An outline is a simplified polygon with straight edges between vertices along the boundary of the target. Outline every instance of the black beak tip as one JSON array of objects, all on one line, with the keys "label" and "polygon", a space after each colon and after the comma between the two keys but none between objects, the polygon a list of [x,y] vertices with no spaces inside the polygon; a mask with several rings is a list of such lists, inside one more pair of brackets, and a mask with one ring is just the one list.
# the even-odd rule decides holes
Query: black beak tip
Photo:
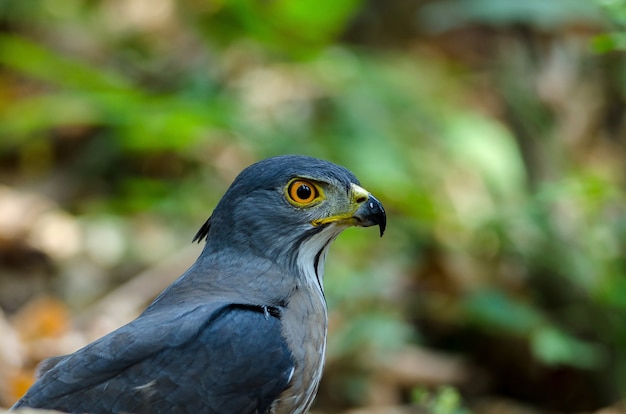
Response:
[{"label": "black beak tip", "polygon": [[376,220],[379,227],[380,233],[380,237],[382,237],[385,231],[386,227],[386,214],[382,206],[382,204],[380,204],[380,212],[377,216],[377,220]]},{"label": "black beak tip", "polygon": [[368,225],[378,225],[380,232],[380,237],[382,237],[385,231],[386,227],[386,214],[381,202],[372,195],[370,195],[366,203],[367,207],[366,219],[370,224]]}]

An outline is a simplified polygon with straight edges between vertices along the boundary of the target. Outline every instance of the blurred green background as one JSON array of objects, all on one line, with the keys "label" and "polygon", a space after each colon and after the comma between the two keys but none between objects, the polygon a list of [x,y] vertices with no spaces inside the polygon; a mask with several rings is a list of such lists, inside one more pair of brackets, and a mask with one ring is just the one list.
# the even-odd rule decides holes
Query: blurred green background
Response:
[{"label": "blurred green background", "polygon": [[[319,413],[410,412],[419,406],[435,412],[517,413],[598,411],[626,397],[626,226],[624,181],[626,169],[626,0],[389,0],[338,0],[331,2],[301,0],[0,0],[0,304],[10,325],[19,330],[14,315],[43,293],[61,299],[75,319],[114,289],[186,248],[236,174],[251,162],[276,154],[299,153],[327,159],[350,168],[388,210],[388,232],[381,241],[374,231],[346,230],[330,251],[325,280],[331,323],[327,369],[314,410]],[[25,367],[37,362],[31,353],[20,361]]]}]

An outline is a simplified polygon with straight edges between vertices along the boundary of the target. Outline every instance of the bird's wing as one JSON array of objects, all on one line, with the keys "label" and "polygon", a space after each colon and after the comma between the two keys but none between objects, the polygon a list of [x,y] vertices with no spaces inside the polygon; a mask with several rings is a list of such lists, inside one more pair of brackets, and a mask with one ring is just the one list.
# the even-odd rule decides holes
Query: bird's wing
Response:
[{"label": "bird's wing", "polygon": [[34,384],[28,392],[14,407],[53,408],[68,412],[111,413],[185,413],[189,412],[220,413],[265,413],[275,399],[287,386],[293,372],[294,365],[291,353],[282,335],[279,311],[258,306],[224,304],[201,306],[163,321],[167,309],[144,315],[127,325],[59,361]]}]

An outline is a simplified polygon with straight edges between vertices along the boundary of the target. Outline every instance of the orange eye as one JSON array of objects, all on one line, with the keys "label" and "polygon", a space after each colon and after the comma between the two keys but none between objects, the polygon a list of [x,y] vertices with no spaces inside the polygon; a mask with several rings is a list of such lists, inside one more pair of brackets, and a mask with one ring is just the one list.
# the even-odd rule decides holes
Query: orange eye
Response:
[{"label": "orange eye", "polygon": [[289,186],[287,191],[290,198],[294,201],[298,203],[309,203],[316,199],[319,195],[318,191],[315,185],[309,181],[303,180],[294,180]]}]

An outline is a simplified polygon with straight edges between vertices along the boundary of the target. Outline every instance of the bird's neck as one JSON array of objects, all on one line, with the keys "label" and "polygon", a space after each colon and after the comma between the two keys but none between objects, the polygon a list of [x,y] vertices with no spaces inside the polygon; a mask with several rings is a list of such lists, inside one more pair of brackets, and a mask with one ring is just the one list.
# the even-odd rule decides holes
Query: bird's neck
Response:
[{"label": "bird's neck", "polygon": [[321,378],[325,357],[327,328],[328,322],[325,297],[323,291],[323,278],[325,258],[330,245],[339,232],[331,229],[325,229],[304,241],[299,247],[295,265],[297,275],[296,288],[292,292],[285,308],[283,308],[282,321],[285,327],[283,331],[296,360],[300,362],[296,368],[288,389],[278,398],[273,413],[292,413],[301,414],[307,412],[313,401]]},{"label": "bird's neck", "polygon": [[313,235],[300,244],[296,258],[296,267],[301,280],[297,281],[301,284],[315,288],[323,298],[324,293],[323,284],[323,280],[326,257],[330,246],[342,229],[339,229],[334,226],[330,226]]}]

